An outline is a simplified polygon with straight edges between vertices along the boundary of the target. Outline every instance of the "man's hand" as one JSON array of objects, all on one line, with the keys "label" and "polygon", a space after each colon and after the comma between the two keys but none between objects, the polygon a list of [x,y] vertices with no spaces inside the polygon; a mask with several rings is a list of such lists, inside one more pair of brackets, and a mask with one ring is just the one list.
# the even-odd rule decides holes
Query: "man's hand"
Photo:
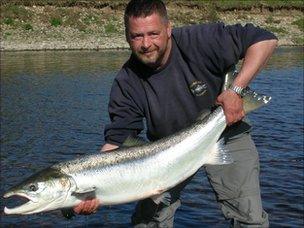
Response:
[{"label": "man's hand", "polygon": [[[88,199],[82,202],[73,208],[74,212],[77,214],[81,214],[88,215],[96,212],[100,204],[99,200],[95,198],[93,199]],[[117,147],[119,146],[107,143],[105,144],[104,144],[101,150],[101,152],[107,152],[119,148]]]},{"label": "man's hand", "polygon": [[[269,59],[277,44],[277,39],[271,40],[266,40],[258,42],[252,45],[247,49],[242,66],[237,76],[234,80],[233,85],[244,88],[246,88],[256,75],[266,63],[268,59]],[[243,108],[243,102],[240,96],[234,92],[228,89],[220,94],[217,99],[216,103],[222,106],[226,117],[226,121],[228,126],[233,124],[241,120],[245,115]]]},{"label": "man's hand", "polygon": [[85,201],[83,201],[79,204],[73,208],[74,212],[77,214],[79,214],[88,215],[96,212],[100,204],[99,200],[95,198],[93,199],[88,199]]},{"label": "man's hand", "polygon": [[220,94],[217,99],[216,102],[217,104],[222,106],[223,108],[226,119],[227,125],[229,126],[241,120],[245,115],[245,113],[243,109],[243,101],[240,96],[233,91],[232,91],[228,89]]}]

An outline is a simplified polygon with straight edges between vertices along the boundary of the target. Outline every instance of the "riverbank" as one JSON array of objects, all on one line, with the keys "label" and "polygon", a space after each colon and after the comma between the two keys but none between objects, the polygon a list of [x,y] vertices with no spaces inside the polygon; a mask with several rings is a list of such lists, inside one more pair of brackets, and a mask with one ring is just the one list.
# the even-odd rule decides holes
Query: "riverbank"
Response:
[{"label": "riverbank", "polygon": [[[76,4],[68,6],[64,5],[58,5],[28,4],[5,4],[1,5],[1,51],[34,50],[52,50],[85,49],[99,50],[104,49],[124,49],[129,48],[124,36],[123,12],[125,1],[119,1],[114,4],[94,5]],[[168,13],[174,27],[192,24],[205,23],[221,21],[227,24],[233,24],[240,23],[242,24],[251,23],[271,31],[279,37],[279,46],[304,46],[304,30],[303,7],[300,5],[292,5],[288,7],[269,7],[269,5],[264,5],[245,7],[237,7],[220,8],[215,5],[208,6],[196,3],[192,1],[168,1]],[[90,1],[81,1],[87,3]]]}]

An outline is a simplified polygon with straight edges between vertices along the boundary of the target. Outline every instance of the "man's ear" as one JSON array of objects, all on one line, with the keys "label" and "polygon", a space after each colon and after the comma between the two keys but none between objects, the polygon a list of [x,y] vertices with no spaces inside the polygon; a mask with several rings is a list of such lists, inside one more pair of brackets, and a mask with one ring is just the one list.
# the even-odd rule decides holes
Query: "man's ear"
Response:
[{"label": "man's ear", "polygon": [[125,37],[127,42],[129,43],[130,39],[129,40],[129,35],[128,28],[125,28]]},{"label": "man's ear", "polygon": [[172,31],[172,27],[171,22],[168,22],[167,29],[166,28],[167,32],[167,35],[170,39]]}]

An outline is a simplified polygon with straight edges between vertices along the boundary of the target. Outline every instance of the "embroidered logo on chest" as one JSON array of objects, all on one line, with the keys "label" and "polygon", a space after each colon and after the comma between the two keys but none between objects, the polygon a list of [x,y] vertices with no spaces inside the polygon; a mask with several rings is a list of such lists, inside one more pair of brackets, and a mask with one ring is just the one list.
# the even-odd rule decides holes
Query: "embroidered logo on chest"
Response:
[{"label": "embroidered logo on chest", "polygon": [[189,87],[191,91],[192,94],[196,96],[200,96],[204,95],[207,91],[207,85],[201,81],[195,81],[191,83]]}]

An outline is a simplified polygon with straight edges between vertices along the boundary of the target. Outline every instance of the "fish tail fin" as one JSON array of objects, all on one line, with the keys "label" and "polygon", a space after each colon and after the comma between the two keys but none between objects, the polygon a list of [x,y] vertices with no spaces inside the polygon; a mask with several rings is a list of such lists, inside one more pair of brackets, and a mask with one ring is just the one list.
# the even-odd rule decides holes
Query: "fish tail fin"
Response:
[{"label": "fish tail fin", "polygon": [[229,164],[233,163],[233,159],[231,155],[227,149],[224,142],[224,138],[221,138],[214,146],[214,148],[212,148],[213,151],[212,155],[206,163],[206,164],[215,165]]},{"label": "fish tail fin", "polygon": [[[259,94],[252,90],[248,87],[246,87],[243,92],[244,95],[241,97],[243,98],[244,110],[246,114],[259,108],[267,104],[268,104],[272,97],[260,94]],[[224,78],[224,82],[222,87],[222,91],[229,89],[233,82],[238,72],[237,73],[236,69],[234,65],[231,69],[229,69]]]},{"label": "fish tail fin", "polygon": [[246,114],[259,108],[268,104],[272,97],[260,94],[259,94],[255,92],[248,87],[246,87],[244,92],[243,99],[243,107]]}]

